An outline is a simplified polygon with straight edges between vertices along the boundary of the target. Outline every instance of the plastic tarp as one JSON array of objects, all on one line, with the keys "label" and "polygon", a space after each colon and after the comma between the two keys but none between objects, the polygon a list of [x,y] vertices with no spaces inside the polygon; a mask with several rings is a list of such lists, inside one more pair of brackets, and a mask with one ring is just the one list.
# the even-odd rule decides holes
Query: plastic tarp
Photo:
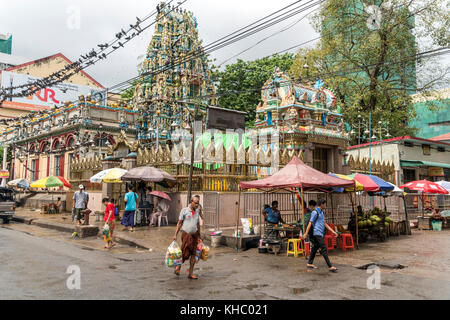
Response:
[{"label": "plastic tarp", "polygon": [[254,181],[248,181],[240,182],[240,189],[267,189],[298,188],[302,188],[305,190],[322,190],[329,189],[330,192],[332,187],[354,187],[355,183],[354,181],[337,178],[321,172],[307,165],[295,156],[293,159],[282,169],[273,175],[266,178]]}]

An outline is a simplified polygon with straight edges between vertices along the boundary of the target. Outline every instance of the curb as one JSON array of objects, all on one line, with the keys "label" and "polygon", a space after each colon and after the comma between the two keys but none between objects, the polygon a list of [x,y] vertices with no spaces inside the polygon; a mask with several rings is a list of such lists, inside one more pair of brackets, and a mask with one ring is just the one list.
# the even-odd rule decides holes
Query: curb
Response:
[{"label": "curb", "polygon": [[69,225],[59,223],[49,222],[39,221],[38,219],[36,220],[31,221],[31,225],[35,225],[39,227],[56,230],[59,231],[72,233],[75,232],[75,226],[67,226]]},{"label": "curb", "polygon": [[13,216],[12,221],[18,222],[20,223],[24,223],[30,225],[33,223],[31,222],[38,219],[33,218],[29,218],[20,216]]},{"label": "curb", "polygon": [[[16,222],[23,223],[30,225],[34,225],[43,228],[51,229],[63,232],[71,233],[75,232],[75,226],[64,224],[52,222],[47,222],[34,218],[30,218],[19,216],[15,216],[11,219]],[[147,245],[140,241],[135,240],[125,235],[115,234],[114,238],[118,243],[126,245],[133,246],[147,250],[151,249]],[[101,229],[97,235],[97,236],[103,239],[103,235]]]}]

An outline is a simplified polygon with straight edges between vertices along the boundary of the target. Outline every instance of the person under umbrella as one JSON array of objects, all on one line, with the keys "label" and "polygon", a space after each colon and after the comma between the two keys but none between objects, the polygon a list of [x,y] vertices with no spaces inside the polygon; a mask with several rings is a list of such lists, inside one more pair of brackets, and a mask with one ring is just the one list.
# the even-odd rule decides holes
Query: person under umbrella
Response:
[{"label": "person under umbrella", "polygon": [[152,215],[150,225],[155,226],[159,217],[167,214],[169,210],[170,206],[170,197],[166,194],[163,192],[158,191],[154,191],[150,193],[150,194],[155,196],[158,200],[157,199],[157,204]]}]

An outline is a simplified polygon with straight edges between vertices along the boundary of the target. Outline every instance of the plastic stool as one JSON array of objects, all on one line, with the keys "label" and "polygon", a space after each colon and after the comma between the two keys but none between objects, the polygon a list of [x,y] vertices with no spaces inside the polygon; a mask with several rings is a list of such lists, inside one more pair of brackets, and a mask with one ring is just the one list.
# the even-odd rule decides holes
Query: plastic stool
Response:
[{"label": "plastic stool", "polygon": [[353,238],[351,234],[341,234],[341,236],[342,242],[341,247],[343,251],[346,251],[346,249],[351,249],[355,250],[354,245]]},{"label": "plastic stool", "polygon": [[331,250],[335,249],[337,245],[337,238],[333,235],[325,235],[324,240],[326,247],[328,251]]},{"label": "plastic stool", "polygon": [[298,247],[297,248],[298,254],[305,255],[306,255],[305,244],[304,240],[300,238],[298,243]]},{"label": "plastic stool", "polygon": [[310,242],[306,242],[304,243],[305,251],[306,255],[309,255],[311,250],[310,246]]},{"label": "plastic stool", "polygon": [[[289,254],[293,254],[295,256],[293,257],[298,257],[298,252],[299,254],[298,247],[300,243],[301,245],[301,239],[289,239],[287,245],[287,256],[289,256]],[[292,251],[290,248],[292,243]]]}]

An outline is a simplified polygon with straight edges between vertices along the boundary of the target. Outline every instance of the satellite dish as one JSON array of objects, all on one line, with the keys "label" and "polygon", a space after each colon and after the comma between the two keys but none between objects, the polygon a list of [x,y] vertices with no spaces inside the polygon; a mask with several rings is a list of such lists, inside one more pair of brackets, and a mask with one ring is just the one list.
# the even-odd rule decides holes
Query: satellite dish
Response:
[{"label": "satellite dish", "polygon": [[369,14],[369,18],[367,20],[366,24],[369,29],[373,31],[376,30],[380,29],[382,20],[382,15],[381,8],[375,5],[371,5],[367,7],[366,6],[365,11]]}]

